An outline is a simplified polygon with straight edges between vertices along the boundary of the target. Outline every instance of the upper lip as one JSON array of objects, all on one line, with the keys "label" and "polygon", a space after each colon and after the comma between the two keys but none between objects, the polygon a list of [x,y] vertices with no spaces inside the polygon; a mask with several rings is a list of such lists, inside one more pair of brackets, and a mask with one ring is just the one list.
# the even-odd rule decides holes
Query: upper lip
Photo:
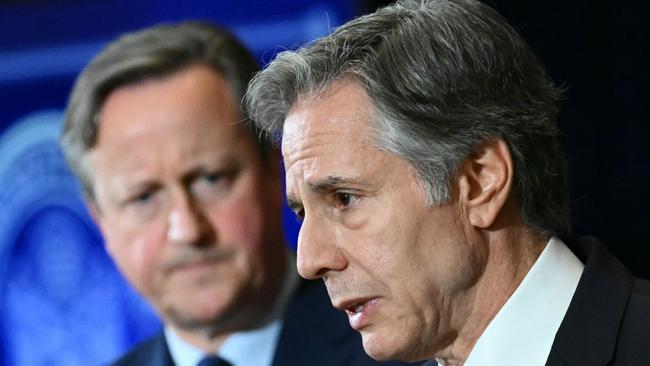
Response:
[{"label": "upper lip", "polygon": [[184,268],[203,263],[217,263],[222,261],[230,257],[230,253],[224,252],[214,252],[203,255],[181,257],[167,264],[165,268],[167,272],[172,272]]},{"label": "upper lip", "polygon": [[377,297],[373,296],[369,296],[367,297],[359,297],[351,299],[338,302],[334,305],[334,307],[342,311],[351,310],[360,305],[362,305],[375,298]]}]

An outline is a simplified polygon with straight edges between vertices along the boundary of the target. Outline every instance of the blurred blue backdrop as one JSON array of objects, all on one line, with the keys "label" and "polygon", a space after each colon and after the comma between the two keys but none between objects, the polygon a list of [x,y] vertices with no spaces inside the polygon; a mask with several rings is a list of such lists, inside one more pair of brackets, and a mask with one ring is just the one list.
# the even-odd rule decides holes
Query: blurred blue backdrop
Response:
[{"label": "blurred blue backdrop", "polygon": [[[272,1],[250,0],[236,1],[122,1],[51,1],[0,2],[0,170],[0,365],[102,365],[115,358],[131,346],[159,329],[159,321],[148,305],[126,284],[105,252],[100,235],[88,215],[81,199],[79,187],[65,164],[57,143],[66,101],[76,75],[103,46],[122,33],[142,28],[156,23],[193,19],[209,20],[232,29],[265,65],[277,51],[298,46],[323,35],[358,12],[354,1]],[[295,246],[297,224],[285,208],[287,241]]]}]

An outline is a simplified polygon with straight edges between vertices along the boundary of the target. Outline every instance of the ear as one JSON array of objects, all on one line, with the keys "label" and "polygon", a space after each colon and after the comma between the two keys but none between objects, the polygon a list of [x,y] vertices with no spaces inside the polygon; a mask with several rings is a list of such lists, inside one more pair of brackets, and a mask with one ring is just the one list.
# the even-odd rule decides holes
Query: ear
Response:
[{"label": "ear", "polygon": [[478,147],[460,166],[458,179],[459,189],[459,199],[472,225],[479,228],[488,228],[495,222],[510,195],[513,177],[513,163],[508,146],[501,138],[489,140]]}]

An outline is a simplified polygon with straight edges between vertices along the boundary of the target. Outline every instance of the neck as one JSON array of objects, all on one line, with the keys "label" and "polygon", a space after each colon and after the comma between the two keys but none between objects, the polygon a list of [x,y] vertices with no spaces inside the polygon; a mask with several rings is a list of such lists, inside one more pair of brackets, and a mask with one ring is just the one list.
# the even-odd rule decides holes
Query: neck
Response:
[{"label": "neck", "polygon": [[455,306],[457,316],[451,321],[456,324],[457,333],[452,342],[439,353],[437,359],[441,365],[462,365],[469,356],[472,349],[488,325],[518,287],[543,250],[549,238],[525,226],[518,226],[484,232],[477,236],[477,240],[483,241],[482,245],[487,249],[482,276],[460,301]]},{"label": "neck", "polygon": [[172,325],[171,327],[176,335],[185,342],[199,349],[207,354],[211,353],[215,353],[232,333],[226,333],[212,334],[207,331],[195,331],[197,330],[190,331],[179,328]]}]

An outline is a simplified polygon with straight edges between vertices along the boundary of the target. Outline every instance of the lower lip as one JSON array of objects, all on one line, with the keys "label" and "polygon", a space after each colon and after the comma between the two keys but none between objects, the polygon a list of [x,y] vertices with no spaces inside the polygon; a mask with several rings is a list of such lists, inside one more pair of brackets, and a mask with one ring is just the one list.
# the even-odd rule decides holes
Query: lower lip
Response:
[{"label": "lower lip", "polygon": [[375,298],[367,301],[364,305],[363,311],[356,313],[350,311],[346,311],[348,318],[350,326],[354,329],[358,331],[362,329],[366,326],[368,322],[368,318],[377,307],[377,303],[379,299]]}]

